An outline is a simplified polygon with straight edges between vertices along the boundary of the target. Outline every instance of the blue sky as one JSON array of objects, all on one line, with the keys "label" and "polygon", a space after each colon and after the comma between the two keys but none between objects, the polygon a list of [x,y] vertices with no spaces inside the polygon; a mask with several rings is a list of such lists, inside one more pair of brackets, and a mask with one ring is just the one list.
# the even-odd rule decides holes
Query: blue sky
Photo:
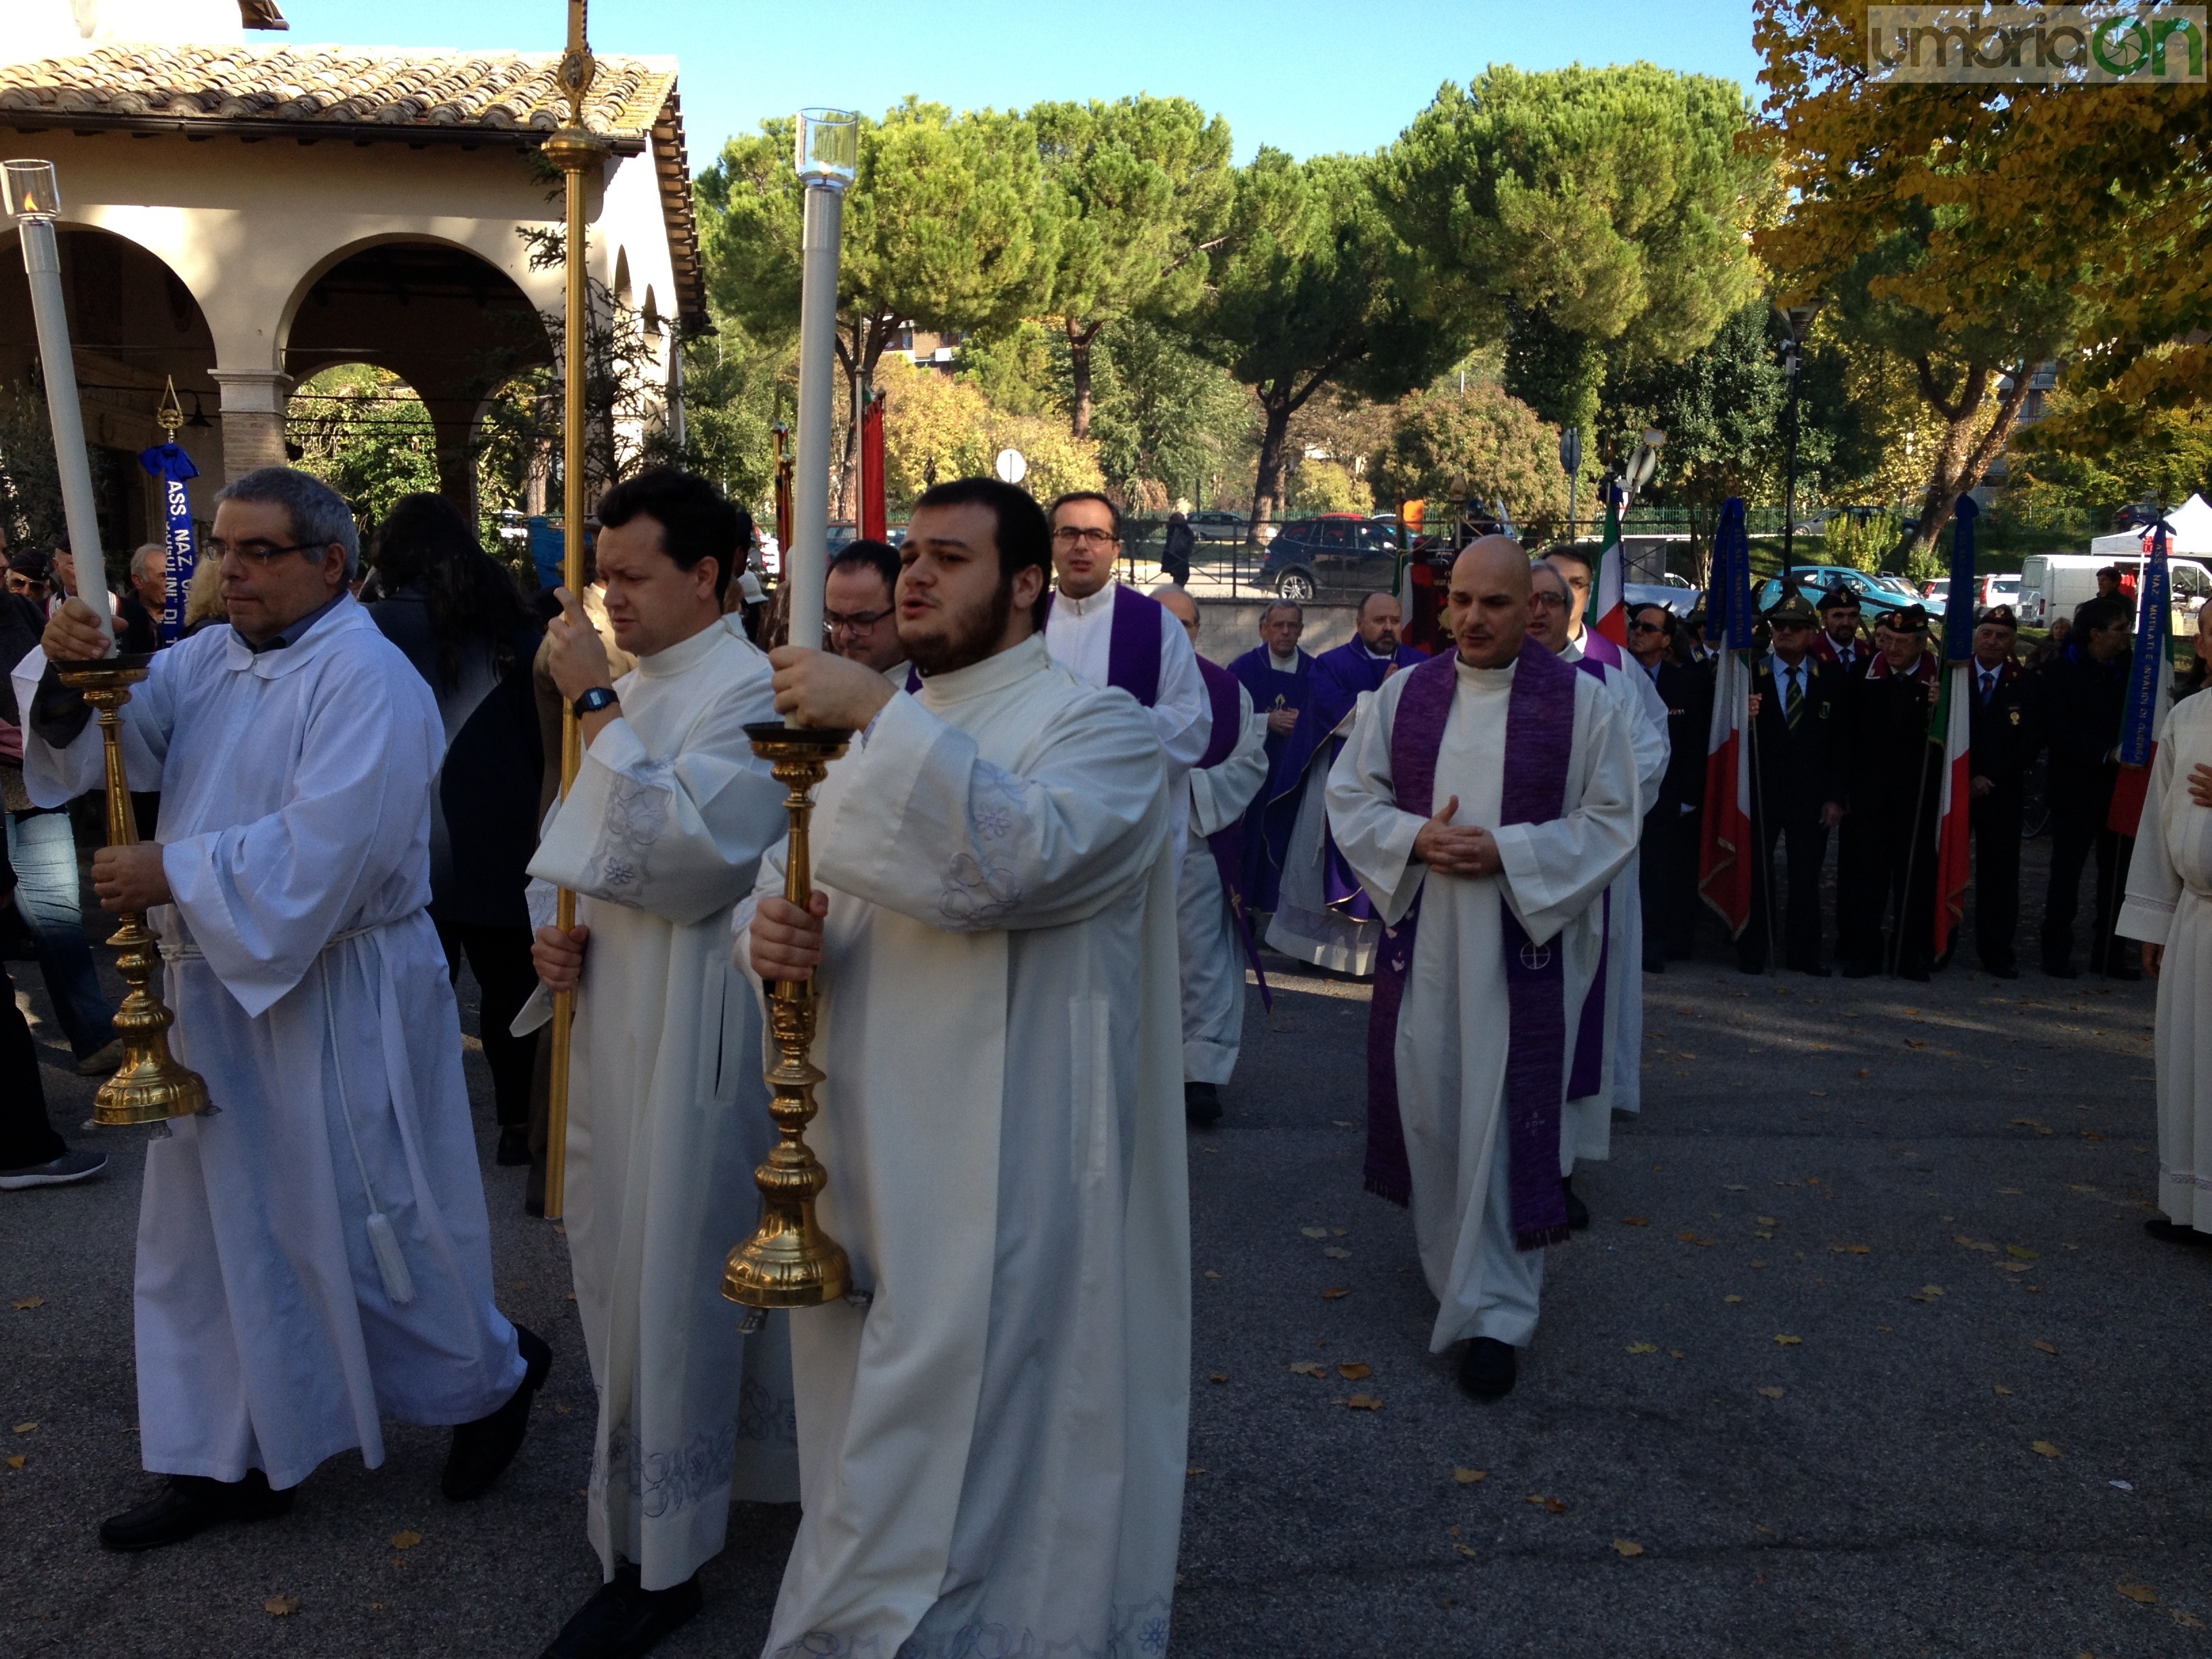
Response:
[{"label": "blue sky", "polygon": [[[1757,96],[1749,0],[851,0],[775,5],[756,0],[599,0],[591,9],[595,50],[679,56],[687,133],[695,167],[711,160],[726,136],[804,105],[844,105],[878,113],[909,92],[955,106],[1021,106],[1042,99],[1179,94],[1229,118],[1240,161],[1265,142],[1298,155],[1372,149],[1389,142],[1446,79],[1465,81],[1492,62],[1534,69],[1646,58],[1668,67],[1733,78]],[[286,0],[294,40],[406,46],[558,50],[567,11],[559,0]]]}]

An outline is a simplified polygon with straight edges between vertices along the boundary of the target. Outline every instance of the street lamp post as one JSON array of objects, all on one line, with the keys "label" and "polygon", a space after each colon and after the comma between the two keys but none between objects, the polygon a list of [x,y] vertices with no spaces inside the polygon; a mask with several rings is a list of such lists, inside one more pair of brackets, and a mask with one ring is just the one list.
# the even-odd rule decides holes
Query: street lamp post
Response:
[{"label": "street lamp post", "polygon": [[1789,385],[1782,583],[1786,590],[1790,585],[1794,563],[1795,496],[1800,434],[1800,393],[1802,346],[1822,302],[1817,300],[1786,307],[1783,312],[1787,331],[1784,362]]}]

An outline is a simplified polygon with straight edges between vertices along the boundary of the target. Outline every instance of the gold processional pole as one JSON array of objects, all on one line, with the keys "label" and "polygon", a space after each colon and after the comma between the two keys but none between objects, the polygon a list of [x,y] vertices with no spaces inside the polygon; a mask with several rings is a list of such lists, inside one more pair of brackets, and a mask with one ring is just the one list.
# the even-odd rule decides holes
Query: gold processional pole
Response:
[{"label": "gold processional pole", "polygon": [[[597,67],[586,44],[586,0],[570,0],[568,46],[556,74],[569,105],[570,124],[547,137],[543,151],[564,173],[566,189],[563,485],[563,585],[580,603],[585,588],[586,370],[586,173],[607,153],[607,145],[584,125],[583,104]],[[551,1030],[547,1156],[544,1215],[550,1220],[563,1216],[571,1034],[574,1008],[574,991],[555,997]],[[565,799],[580,769],[582,747],[579,719],[570,702],[562,699],[560,795]],[[576,896],[564,887],[558,891],[556,925],[565,933],[576,925]]]},{"label": "gold processional pole", "polygon": [[[794,166],[805,187],[797,440],[791,523],[777,525],[785,544],[781,575],[788,593],[788,643],[819,649],[823,638],[831,404],[842,196],[857,173],[858,118],[847,111],[807,110],[798,117]],[[766,1073],[779,1140],[756,1174],[763,1211],[755,1236],[730,1254],[723,1285],[725,1297],[756,1310],[818,1305],[845,1297],[851,1283],[847,1253],[816,1223],[815,1201],[829,1178],[803,1139],[805,1125],[815,1114],[812,1089],[825,1075],[810,1061],[815,1030],[817,978],[773,983],[769,991],[769,1033],[778,1055]],[[810,793],[848,744],[849,731],[768,723],[746,726],[753,748],[787,787],[790,823],[785,898],[803,908],[811,899]]]},{"label": "gold processional pole", "polygon": [[[81,596],[99,612],[112,647],[113,627],[66,319],[54,222],[60,211],[57,176],[51,161],[28,160],[4,163],[6,204],[21,232],[71,551]],[[167,1034],[174,1019],[154,986],[159,968],[158,939],[141,911],[120,913],[121,925],[107,943],[118,951],[118,969],[130,988],[112,1022],[125,1052],[120,1068],[97,1091],[94,1121],[107,1127],[144,1125],[212,1110],[204,1080],[171,1055]],[[109,845],[125,848],[138,841],[120,744],[120,710],[133,685],[147,678],[151,653],[118,653],[58,670],[58,678],[96,710],[103,739]],[[157,416],[171,442],[182,416],[171,398]]]}]

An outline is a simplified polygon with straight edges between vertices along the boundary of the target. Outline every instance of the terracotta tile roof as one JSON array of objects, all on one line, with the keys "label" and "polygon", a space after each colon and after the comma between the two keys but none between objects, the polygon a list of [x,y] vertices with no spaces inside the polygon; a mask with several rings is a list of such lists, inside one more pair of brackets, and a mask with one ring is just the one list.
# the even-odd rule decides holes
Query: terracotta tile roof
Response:
[{"label": "terracotta tile roof", "polygon": [[[0,66],[0,121],[28,115],[69,118],[90,127],[111,121],[236,129],[246,124],[291,130],[300,125],[383,129],[395,136],[550,132],[564,122],[567,108],[554,80],[558,54],[438,52],[335,46],[211,46],[143,45],[106,48],[79,57]],[[648,134],[677,79],[674,60],[603,56],[585,113],[590,127],[633,149]]]},{"label": "terracotta tile roof", "polygon": [[[0,66],[0,128],[131,131],[140,133],[391,142],[532,143],[565,124],[568,106],[554,79],[559,54],[445,52],[338,46],[211,46],[143,45],[106,48],[79,57]],[[704,321],[706,304],[674,59],[601,55],[585,113],[586,124],[625,155],[652,149],[678,289],[678,309],[687,321]]]}]

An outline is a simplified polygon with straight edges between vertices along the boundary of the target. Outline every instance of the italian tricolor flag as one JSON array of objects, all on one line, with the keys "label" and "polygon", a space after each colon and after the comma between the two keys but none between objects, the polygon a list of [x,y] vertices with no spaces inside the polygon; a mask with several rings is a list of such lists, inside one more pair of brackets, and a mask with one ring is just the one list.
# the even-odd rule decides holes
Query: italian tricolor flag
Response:
[{"label": "italian tricolor flag", "polygon": [[[1705,810],[1701,827],[1698,892],[1728,925],[1732,937],[1740,935],[1752,918],[1754,863],[1751,810],[1749,711],[1753,617],[1748,550],[1741,499],[1729,499],[1715,535],[1707,606],[1707,638],[1718,647],[1714,712],[1709,732]],[[1618,556],[1618,519],[1608,510],[1609,560]]]}]

